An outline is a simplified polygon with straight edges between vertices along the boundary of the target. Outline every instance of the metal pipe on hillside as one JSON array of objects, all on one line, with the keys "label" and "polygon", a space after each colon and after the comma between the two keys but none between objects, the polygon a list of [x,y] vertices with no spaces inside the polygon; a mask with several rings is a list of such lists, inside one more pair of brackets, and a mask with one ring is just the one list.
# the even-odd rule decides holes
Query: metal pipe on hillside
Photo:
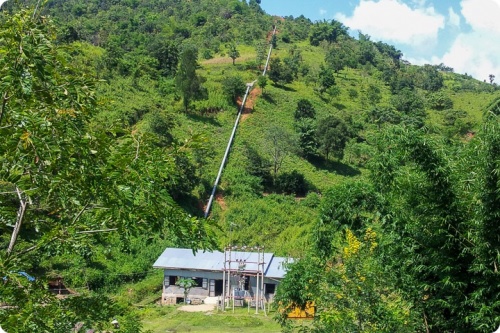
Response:
[{"label": "metal pipe on hillside", "polygon": [[[221,177],[221,175],[229,153],[241,115],[245,105],[248,94],[250,90],[253,86],[257,80],[256,80],[251,83],[247,83],[247,89],[235,122],[228,144],[217,175],[212,191],[211,195],[208,202],[204,213],[204,217],[207,218],[211,208],[217,187]],[[268,54],[265,67],[262,75],[265,76],[270,58],[272,50],[272,43],[271,43]],[[276,34],[276,26],[274,26],[272,37]]]},{"label": "metal pipe on hillside", "polygon": [[[270,43],[270,46],[266,62],[263,72],[262,76],[265,76],[267,71],[268,65],[270,58],[273,46],[272,47],[272,43]],[[275,25],[272,36],[274,36],[276,33],[276,27]]]},{"label": "metal pipe on hillside", "polygon": [[249,91],[253,86],[254,82],[247,84],[247,89],[235,122],[226,150],[219,169],[217,177],[214,184],[213,189],[206,208],[204,215],[205,219],[208,216],[218,184],[220,180],[222,172],[228,156],[235,134],[242,112],[244,108]]}]

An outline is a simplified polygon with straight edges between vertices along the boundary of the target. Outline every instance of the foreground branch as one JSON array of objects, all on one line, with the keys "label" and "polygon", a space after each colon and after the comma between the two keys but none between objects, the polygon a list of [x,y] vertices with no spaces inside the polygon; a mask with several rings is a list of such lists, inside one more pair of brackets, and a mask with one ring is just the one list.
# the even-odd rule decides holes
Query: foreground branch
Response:
[{"label": "foreground branch", "polygon": [[7,255],[10,255],[15,245],[17,238],[18,234],[20,230],[25,213],[28,203],[25,198],[24,200],[22,194],[22,193],[16,185],[16,191],[18,195],[20,202],[20,206],[17,215],[16,222],[11,238],[7,252]]},{"label": "foreground branch", "polygon": [[0,111],[0,126],[2,122],[2,120],[4,115],[7,102],[9,98],[8,96],[7,98],[7,92],[4,92],[3,96],[2,97],[2,105]]}]

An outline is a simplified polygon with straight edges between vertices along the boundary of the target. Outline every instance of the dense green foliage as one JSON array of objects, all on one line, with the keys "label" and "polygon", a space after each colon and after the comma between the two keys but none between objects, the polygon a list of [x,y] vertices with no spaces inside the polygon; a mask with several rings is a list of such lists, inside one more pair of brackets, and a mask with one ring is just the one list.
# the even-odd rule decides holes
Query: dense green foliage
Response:
[{"label": "dense green foliage", "polygon": [[[151,264],[166,246],[219,249],[228,244],[261,245],[268,251],[297,258],[277,294],[283,308],[315,302],[318,314],[311,325],[300,329],[322,332],[491,332],[499,325],[498,286],[498,170],[499,166],[498,89],[495,84],[480,82],[443,65],[418,67],[401,60],[401,52],[388,44],[372,41],[368,35],[349,36],[347,27],[334,20],[313,23],[304,17],[273,18],[265,14],[257,1],[218,0],[70,1],[50,0],[35,13],[20,9],[21,3],[35,5],[35,1],[7,2],[0,13],[0,136],[0,227],[0,277],[6,276],[0,300],[0,320],[8,332],[36,331],[67,332],[79,320],[90,326],[108,330],[110,318],[118,316],[129,332],[141,331],[140,324],[127,306],[143,301],[140,295],[118,289],[125,283],[133,283],[148,296],[158,292],[161,278],[151,274]],[[235,103],[245,90],[245,83],[256,80],[217,192],[217,199],[209,221],[199,219],[234,122]],[[64,301],[55,300],[44,288],[49,277],[61,277],[81,295]],[[274,46],[267,80],[261,73],[269,44]],[[290,327],[284,311],[278,315],[283,327]],[[30,283],[19,271],[26,271],[38,279]],[[102,293],[120,292],[113,301]],[[20,225],[19,234],[11,240],[16,224]],[[270,36],[274,24],[279,34]],[[20,304],[16,309],[1,305]]]}]

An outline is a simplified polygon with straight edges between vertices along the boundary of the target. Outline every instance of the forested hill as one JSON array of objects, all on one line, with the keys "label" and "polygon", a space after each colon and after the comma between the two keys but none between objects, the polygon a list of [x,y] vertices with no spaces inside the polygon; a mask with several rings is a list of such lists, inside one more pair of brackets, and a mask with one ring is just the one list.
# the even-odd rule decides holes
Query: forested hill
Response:
[{"label": "forested hill", "polygon": [[[32,331],[68,332],[76,321],[95,322],[104,330],[113,316],[121,316],[133,326],[138,320],[128,315],[128,303],[144,301],[138,292],[133,301],[93,294],[98,292],[116,292],[125,283],[143,281],[133,287],[157,293],[158,276],[152,276],[151,265],[166,246],[213,249],[232,244],[265,246],[266,251],[298,258],[277,293],[281,304],[317,304],[317,319],[310,327],[324,332],[492,332],[500,319],[498,265],[500,136],[498,114],[500,91],[494,82],[481,82],[443,65],[415,66],[403,60],[400,50],[360,33],[354,38],[347,27],[336,21],[312,22],[304,17],[272,17],[263,12],[258,1],[218,0],[88,0],[49,0],[37,8],[37,1],[7,1],[0,12],[0,271],[4,281],[0,303],[0,321],[9,333]],[[209,219],[202,218],[246,85],[255,80],[242,116]],[[67,302],[47,298],[42,282],[50,277],[61,277],[82,295]],[[266,78],[261,76],[269,45],[274,46]],[[17,272],[27,272],[39,278],[34,285]],[[277,316],[287,328],[286,309]],[[42,315],[32,317],[34,305]]]}]

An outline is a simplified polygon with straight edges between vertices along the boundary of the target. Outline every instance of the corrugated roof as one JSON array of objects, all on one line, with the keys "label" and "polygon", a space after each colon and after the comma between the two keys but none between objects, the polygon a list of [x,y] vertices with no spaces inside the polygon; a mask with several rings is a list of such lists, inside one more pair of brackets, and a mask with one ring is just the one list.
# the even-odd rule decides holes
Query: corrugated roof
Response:
[{"label": "corrugated roof", "polygon": [[[153,266],[154,268],[173,269],[198,270],[209,271],[218,271],[222,272],[224,268],[224,253],[219,251],[209,252],[196,252],[194,255],[192,249],[167,248],[156,261]],[[248,272],[257,271],[258,258],[259,254],[256,252],[231,251],[231,267],[226,267],[235,270],[239,268],[239,262],[242,262],[243,270]],[[279,257],[275,257],[273,253],[264,253],[264,271],[266,277],[279,278],[284,278],[285,272],[282,264],[288,258]],[[228,256],[225,260],[229,260]]]},{"label": "corrugated roof", "polygon": [[285,264],[286,264],[293,261],[293,260],[289,258],[279,257],[273,257],[271,261],[268,266],[265,276],[271,278],[283,278],[286,274]]},{"label": "corrugated roof", "polygon": [[192,249],[187,249],[167,248],[156,261],[153,266],[155,268],[183,269],[198,270],[219,271],[224,265],[224,254],[220,252],[198,252],[194,256]]}]

